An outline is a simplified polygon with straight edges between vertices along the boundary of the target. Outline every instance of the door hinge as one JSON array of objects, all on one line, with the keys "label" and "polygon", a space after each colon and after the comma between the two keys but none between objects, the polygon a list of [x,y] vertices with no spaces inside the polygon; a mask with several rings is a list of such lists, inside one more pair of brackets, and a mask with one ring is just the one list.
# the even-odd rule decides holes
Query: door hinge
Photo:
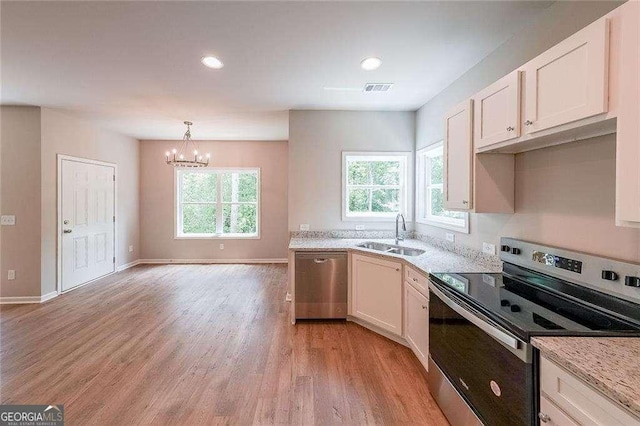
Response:
[{"label": "door hinge", "polygon": [[115,174],[114,176],[113,174],[113,180],[115,183],[116,178]]},{"label": "door hinge", "polygon": [[113,217],[113,221],[115,224],[116,220],[116,218],[114,215]]},{"label": "door hinge", "polygon": [[117,262],[116,261],[116,257],[114,255],[113,259],[113,263]]}]

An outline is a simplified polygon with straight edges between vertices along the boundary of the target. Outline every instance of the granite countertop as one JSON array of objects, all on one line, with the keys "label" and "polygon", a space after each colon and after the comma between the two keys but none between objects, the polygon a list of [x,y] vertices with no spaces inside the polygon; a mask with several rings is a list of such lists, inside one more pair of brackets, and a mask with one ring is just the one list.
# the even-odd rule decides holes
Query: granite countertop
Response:
[{"label": "granite countertop", "polygon": [[637,364],[640,359],[640,338],[626,337],[533,337],[532,344],[548,359],[563,367],[595,388],[611,399],[628,408],[631,412],[640,418],[640,369]]},{"label": "granite countertop", "polygon": [[501,263],[489,261],[480,255],[473,257],[474,252],[469,252],[472,256],[464,256],[416,239],[407,239],[400,242],[401,246],[425,250],[425,253],[419,256],[406,256],[357,247],[357,245],[367,241],[372,241],[395,245],[394,239],[355,239],[333,238],[291,238],[289,246],[290,251],[347,251],[360,252],[389,259],[399,259],[409,266],[416,268],[427,274],[434,272],[451,272],[466,273],[479,272],[492,273],[501,271]]}]

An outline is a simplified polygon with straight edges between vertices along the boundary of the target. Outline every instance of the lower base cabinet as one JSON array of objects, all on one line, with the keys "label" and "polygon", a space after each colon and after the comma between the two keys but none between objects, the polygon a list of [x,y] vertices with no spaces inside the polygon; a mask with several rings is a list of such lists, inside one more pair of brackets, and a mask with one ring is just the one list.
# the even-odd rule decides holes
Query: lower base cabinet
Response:
[{"label": "lower base cabinet", "polygon": [[398,336],[402,336],[402,300],[403,296],[402,289],[403,282],[402,275],[402,263],[384,260],[376,257],[352,254],[351,308],[351,315],[367,322]]},{"label": "lower base cabinet", "polygon": [[426,370],[428,370],[429,336],[429,329],[428,298],[418,291],[410,283],[405,282],[404,288],[405,296],[405,335],[408,343]]}]

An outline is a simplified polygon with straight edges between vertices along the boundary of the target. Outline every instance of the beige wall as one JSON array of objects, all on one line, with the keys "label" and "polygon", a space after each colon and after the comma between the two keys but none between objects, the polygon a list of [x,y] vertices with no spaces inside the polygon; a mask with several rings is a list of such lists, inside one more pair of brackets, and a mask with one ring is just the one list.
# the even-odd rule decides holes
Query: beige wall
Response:
[{"label": "beige wall", "polygon": [[[316,111],[304,110],[290,111],[289,126],[289,230],[299,230],[300,224],[309,224],[311,230],[355,229],[356,224],[366,225],[366,229],[392,229],[394,222],[362,222],[342,221],[342,151],[400,151],[413,153],[415,140],[415,112]],[[408,176],[409,212],[413,211],[412,201],[413,187],[413,160],[408,163]]]},{"label": "beige wall", "polygon": [[[41,212],[40,208],[41,202],[40,178],[41,112],[39,107],[14,107],[2,106],[0,110],[0,144],[1,148],[0,175],[1,215],[16,215],[16,226],[2,226],[0,241],[0,297],[40,296],[40,254],[41,234],[40,230]],[[10,268],[16,271],[16,279],[11,281],[7,280],[7,273]]]},{"label": "beige wall", "polygon": [[[56,290],[57,185],[57,154],[62,154],[114,163],[118,165],[117,198],[117,230],[116,265],[120,266],[138,259],[140,251],[139,220],[139,142],[135,139],[102,129],[90,122],[73,117],[61,111],[42,108],[42,151],[41,155],[42,169],[42,295]],[[134,253],[128,253],[128,245],[134,245]]]},{"label": "beige wall", "polygon": [[[174,201],[174,168],[164,162],[165,152],[180,145],[181,141],[141,141],[141,230],[142,258],[147,259],[286,259],[288,243],[287,218],[287,161],[288,153],[287,142],[223,141],[197,141],[200,152],[211,152],[212,158],[210,165],[214,167],[261,167],[261,239],[174,239],[175,206]],[[218,248],[221,242],[225,247],[223,251]]]},{"label": "beige wall", "polygon": [[[516,155],[516,213],[512,215],[470,214],[471,233],[467,235],[456,233],[456,242],[480,249],[484,240],[498,245],[500,236],[509,236],[632,261],[640,261],[640,230],[616,227],[614,223],[615,171],[615,135],[611,135]],[[416,134],[416,145],[418,149],[442,139],[442,118],[448,109],[610,11],[618,6],[620,2],[557,2],[530,28],[523,31],[508,41],[446,89],[422,107],[417,113]],[[417,224],[418,231],[444,238],[446,231],[440,228]]]}]

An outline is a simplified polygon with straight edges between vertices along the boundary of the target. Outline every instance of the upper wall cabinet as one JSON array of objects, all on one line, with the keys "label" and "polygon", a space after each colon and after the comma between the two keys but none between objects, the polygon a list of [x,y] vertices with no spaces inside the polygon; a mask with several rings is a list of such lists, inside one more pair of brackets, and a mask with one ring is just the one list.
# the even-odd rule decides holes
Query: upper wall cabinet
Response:
[{"label": "upper wall cabinet", "polygon": [[525,81],[523,122],[525,134],[528,134],[607,112],[608,77],[609,19],[600,19],[547,51],[531,61],[523,67]]},{"label": "upper wall cabinet", "polygon": [[521,128],[520,111],[520,71],[514,71],[483,90],[473,97],[474,113],[474,145],[476,149],[519,137]]},{"label": "upper wall cabinet", "polygon": [[640,227],[640,78],[640,2],[630,1],[619,7],[624,11],[621,15],[622,23],[620,79],[619,108],[616,141],[616,220],[619,225]]},{"label": "upper wall cabinet", "polygon": [[473,159],[472,121],[473,103],[470,99],[453,108],[445,117],[444,146],[443,154],[444,162],[444,205],[447,210],[470,210],[473,206],[472,174]]}]

